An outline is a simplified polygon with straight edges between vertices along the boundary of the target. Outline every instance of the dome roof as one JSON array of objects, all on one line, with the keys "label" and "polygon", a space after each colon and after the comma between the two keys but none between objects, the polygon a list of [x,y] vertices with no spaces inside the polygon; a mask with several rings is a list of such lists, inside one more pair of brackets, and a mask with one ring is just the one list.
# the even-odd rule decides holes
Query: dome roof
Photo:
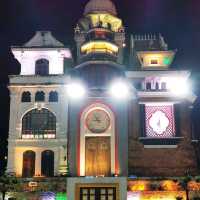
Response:
[{"label": "dome roof", "polygon": [[116,7],[115,7],[114,3],[110,0],[90,0],[87,4],[84,11],[84,15],[86,15],[90,13],[100,13],[98,12],[104,13],[108,13],[113,15],[117,15]]}]

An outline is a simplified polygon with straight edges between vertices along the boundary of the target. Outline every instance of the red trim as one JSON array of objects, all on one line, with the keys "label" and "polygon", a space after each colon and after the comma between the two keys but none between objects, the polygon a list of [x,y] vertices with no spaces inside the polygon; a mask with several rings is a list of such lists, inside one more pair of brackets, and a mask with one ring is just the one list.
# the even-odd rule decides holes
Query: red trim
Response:
[{"label": "red trim", "polygon": [[118,136],[117,125],[116,121],[117,121],[116,113],[112,107],[111,105],[99,100],[98,100],[91,102],[86,105],[79,113],[78,118],[78,123],[77,138],[78,142],[77,143],[77,175],[80,176],[80,164],[81,166],[80,159],[80,134],[81,117],[83,113],[86,109],[94,104],[102,104],[109,108],[113,113],[114,117],[115,127],[114,126],[115,130],[114,129],[115,133],[115,174],[119,175],[119,166],[118,149]]},{"label": "red trim", "polygon": [[77,146],[77,175],[80,176],[80,129],[81,121],[80,123],[81,119],[81,117],[83,112],[82,110],[79,114],[78,119],[78,132],[77,137],[78,141]]}]

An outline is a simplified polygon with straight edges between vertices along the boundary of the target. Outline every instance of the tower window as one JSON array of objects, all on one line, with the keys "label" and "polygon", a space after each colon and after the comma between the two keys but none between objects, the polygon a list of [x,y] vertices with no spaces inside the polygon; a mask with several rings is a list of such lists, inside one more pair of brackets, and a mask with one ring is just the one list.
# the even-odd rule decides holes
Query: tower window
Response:
[{"label": "tower window", "polygon": [[152,65],[157,65],[158,64],[158,60],[156,59],[152,59],[151,62]]},{"label": "tower window", "polygon": [[35,101],[37,102],[41,102],[45,101],[45,93],[42,91],[38,91],[35,96]]},{"label": "tower window", "polygon": [[159,84],[160,83],[156,82],[155,89],[158,90],[159,90]]},{"label": "tower window", "polygon": [[40,110],[38,109],[34,109],[25,114],[23,118],[22,119],[22,138],[25,139],[54,139],[56,135],[56,116],[51,112],[47,109],[44,109],[44,108]]},{"label": "tower window", "polygon": [[51,91],[49,94],[49,102],[58,102],[58,93],[55,91]]},{"label": "tower window", "polygon": [[151,84],[152,83],[148,82],[146,84],[146,90],[151,90]]},{"label": "tower window", "polygon": [[35,74],[38,75],[44,76],[49,74],[49,61],[46,59],[40,59],[36,61],[35,68]]},{"label": "tower window", "polygon": [[163,90],[167,90],[167,87],[165,82],[162,82],[161,85],[161,89]]},{"label": "tower window", "polygon": [[31,93],[27,91],[28,92],[24,92],[22,93],[21,102],[31,102]]}]

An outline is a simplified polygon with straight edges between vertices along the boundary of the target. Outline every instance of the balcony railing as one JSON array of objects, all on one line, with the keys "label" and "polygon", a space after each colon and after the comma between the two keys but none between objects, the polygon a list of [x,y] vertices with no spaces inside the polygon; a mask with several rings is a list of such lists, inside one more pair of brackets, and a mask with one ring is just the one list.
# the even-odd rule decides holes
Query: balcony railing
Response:
[{"label": "balcony railing", "polygon": [[22,139],[55,139],[56,137],[56,131],[54,130],[42,130],[44,131],[38,130],[24,130],[22,133]]}]

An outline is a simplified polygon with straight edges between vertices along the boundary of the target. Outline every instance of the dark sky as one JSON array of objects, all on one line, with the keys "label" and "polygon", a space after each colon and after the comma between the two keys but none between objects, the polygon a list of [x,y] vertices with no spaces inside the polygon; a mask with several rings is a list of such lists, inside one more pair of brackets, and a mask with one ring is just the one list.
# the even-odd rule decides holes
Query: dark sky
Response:
[{"label": "dark sky", "polygon": [[[8,74],[15,74],[19,73],[19,65],[10,52],[10,45],[20,45],[28,41],[33,35],[36,30],[51,30],[56,38],[65,44],[73,47],[73,29],[78,19],[82,16],[84,6],[88,0],[4,0],[0,0],[0,81],[0,93],[1,97],[0,104],[1,108],[0,121],[0,169],[2,166],[2,160],[6,153],[6,139],[8,132],[9,98],[9,94],[7,90]],[[195,92],[199,93],[198,73],[199,69],[200,53],[200,0],[115,0],[119,15],[123,20],[127,33],[135,33],[139,34],[146,33],[162,33],[170,48],[178,50],[176,59],[174,65],[179,68],[192,70]],[[198,121],[199,107],[198,100],[195,107],[195,116],[194,121]]]}]

